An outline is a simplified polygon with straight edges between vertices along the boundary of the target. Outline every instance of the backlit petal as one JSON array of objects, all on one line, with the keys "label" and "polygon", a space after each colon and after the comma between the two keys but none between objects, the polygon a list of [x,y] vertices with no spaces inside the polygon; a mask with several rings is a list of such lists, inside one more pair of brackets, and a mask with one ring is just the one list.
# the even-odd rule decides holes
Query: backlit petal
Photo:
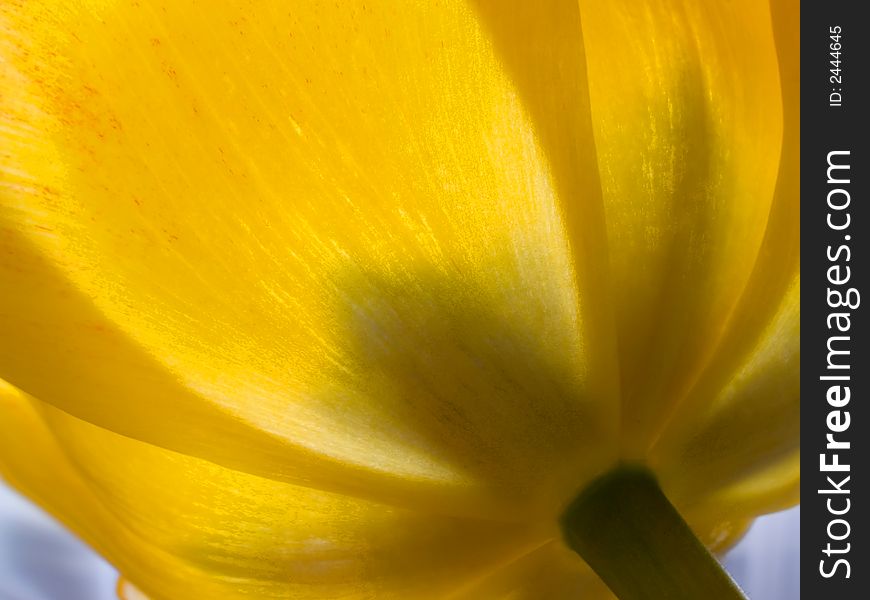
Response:
[{"label": "backlit petal", "polygon": [[449,600],[601,600],[613,598],[611,592],[580,558],[559,541],[552,541],[494,572],[484,579],[467,588],[457,595],[451,596]]},{"label": "backlit petal", "polygon": [[768,224],[780,157],[783,115],[777,60],[768,5],[751,0],[723,3],[688,0],[656,0],[647,2],[580,0],[589,66],[589,82],[594,128],[603,187],[618,330],[623,407],[622,413],[624,456],[640,459],[710,358],[752,275]]},{"label": "backlit petal", "polygon": [[749,283],[713,358],[661,435],[651,457],[665,485],[677,502],[703,503],[711,514],[737,512],[745,519],[757,514],[781,509],[798,502],[800,406],[800,236],[800,199],[799,194],[800,128],[799,9],[795,0],[776,0],[771,7],[782,93],[784,124],[782,155],[775,194],[765,237]]},{"label": "backlit petal", "polygon": [[121,577],[118,581],[117,588],[117,594],[120,600],[150,600],[143,593],[125,578]]},{"label": "backlit petal", "polygon": [[11,291],[0,302],[0,375],[35,396],[88,421],[132,437],[257,474],[451,513],[499,515],[550,513],[616,456],[617,392],[614,344],[603,282],[603,218],[588,111],[578,9],[573,2],[549,2],[512,11],[499,4],[369,2],[355,7],[332,3],[223,3],[207,10],[193,1],[4,5],[4,47],[3,141],[0,285]]},{"label": "backlit petal", "polygon": [[[764,332],[758,344],[721,392],[711,398],[701,389],[708,401],[688,400],[694,410],[675,418],[665,437],[660,442],[652,458],[665,487],[676,501],[685,498],[701,499],[706,494],[720,493],[720,489],[736,485],[758,473],[769,472],[765,477],[766,485],[775,486],[778,479],[795,480],[799,475],[799,465],[794,463],[775,477],[771,470],[781,463],[787,463],[799,452],[800,432],[800,347],[795,342],[800,334],[799,277],[794,283],[780,310]],[[758,494],[759,501],[766,502],[768,494]]]},{"label": "backlit petal", "polygon": [[[467,581],[539,545],[534,531],[523,526],[414,513],[384,505],[295,486],[229,470],[208,462],[168,451],[101,429],[9,389],[3,390],[3,444],[3,474],[73,526],[153,600],[168,598],[438,598]],[[27,439],[37,460],[21,452],[10,439]]]}]

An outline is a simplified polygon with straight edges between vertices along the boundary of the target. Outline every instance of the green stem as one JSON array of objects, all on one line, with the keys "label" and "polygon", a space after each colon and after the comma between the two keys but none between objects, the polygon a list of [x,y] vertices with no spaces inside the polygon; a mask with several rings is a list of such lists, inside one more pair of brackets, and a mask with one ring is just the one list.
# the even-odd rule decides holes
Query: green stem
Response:
[{"label": "green stem", "polygon": [[660,489],[655,479],[648,471],[639,468],[621,467],[596,480],[568,507],[560,522],[567,544],[585,560],[620,600],[746,600],[744,595],[716,559],[697,538]]}]

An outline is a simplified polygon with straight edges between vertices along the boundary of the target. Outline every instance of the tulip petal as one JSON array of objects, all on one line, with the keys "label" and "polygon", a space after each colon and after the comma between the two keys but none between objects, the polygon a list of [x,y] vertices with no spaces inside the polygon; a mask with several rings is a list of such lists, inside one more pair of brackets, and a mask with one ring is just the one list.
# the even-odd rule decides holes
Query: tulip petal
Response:
[{"label": "tulip petal", "polygon": [[[603,218],[589,122],[578,11],[573,2],[547,2],[533,20],[493,4],[370,2],[353,8],[340,3],[227,3],[205,9],[193,1],[70,4],[12,3],[3,6],[3,137],[0,284],[9,291],[0,302],[0,375],[37,398],[88,421],[137,439],[263,476],[454,514],[523,515],[554,511],[583,483],[616,459],[617,388],[607,295],[600,292]],[[561,128],[560,107],[571,109],[568,128]]]},{"label": "tulip petal", "polygon": [[571,599],[594,600],[612,599],[613,595],[604,584],[580,558],[576,553],[568,549],[561,541],[551,541],[510,564],[503,567],[456,595],[450,596],[450,600],[562,600]]},{"label": "tulip petal", "polygon": [[115,563],[146,596],[155,600],[170,598],[438,598],[484,571],[509,561],[541,543],[531,527],[424,514],[295,486],[234,471],[109,432],[10,390],[3,392],[3,440],[28,438],[40,460],[3,450],[3,472],[65,521],[74,523],[80,533]]},{"label": "tulip petal", "polygon": [[580,0],[587,51],[592,112],[605,204],[620,354],[624,456],[640,460],[662,426],[709,361],[754,269],[768,224],[780,157],[783,118],[776,55],[768,6],[753,0],[724,3],[677,0],[647,2]]},{"label": "tulip petal", "polygon": [[800,196],[800,124],[799,7],[794,0],[776,0],[771,6],[783,100],[784,128],[781,159],[776,190],[765,237],[747,287],[712,360],[661,435],[651,454],[651,461],[658,466],[663,484],[679,503],[692,502],[722,514],[737,511],[743,518],[788,507],[798,501],[800,405]]},{"label": "tulip petal", "polygon": [[[136,536],[109,510],[105,507],[72,465],[41,418],[37,402],[1,380],[0,382],[0,475],[14,487],[34,500],[68,527],[121,570],[141,576],[146,572],[160,572],[170,586],[176,585],[184,590],[185,581],[201,579],[205,574],[188,567],[166,553],[146,544]],[[202,590],[205,597],[215,588],[207,583]]]},{"label": "tulip petal", "polygon": [[122,577],[118,579],[117,588],[117,595],[120,600],[149,600],[147,596],[146,596],[131,583]]},{"label": "tulip petal", "polygon": [[795,342],[800,336],[800,279],[796,278],[776,317],[764,332],[758,345],[712,402],[704,389],[699,391],[707,401],[690,399],[688,404],[694,408],[673,421],[665,437],[660,441],[652,458],[664,487],[677,504],[683,499],[702,501],[706,495],[719,495],[731,488],[761,488],[756,495],[760,503],[771,502],[770,488],[784,487],[799,480],[799,462],[793,459],[799,454],[800,430],[800,348]]}]

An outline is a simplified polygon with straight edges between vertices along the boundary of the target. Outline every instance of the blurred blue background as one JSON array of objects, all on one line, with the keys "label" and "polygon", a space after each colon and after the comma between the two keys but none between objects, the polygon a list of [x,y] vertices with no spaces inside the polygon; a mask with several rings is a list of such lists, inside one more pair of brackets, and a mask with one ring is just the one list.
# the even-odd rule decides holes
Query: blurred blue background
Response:
[{"label": "blurred blue background", "polygon": [[[114,592],[116,575],[112,568],[47,515],[11,490],[0,481],[0,600],[117,600]],[[800,513],[798,508],[764,517],[756,521],[749,533],[727,556],[725,562],[728,569],[752,600],[799,600],[799,565]]]}]

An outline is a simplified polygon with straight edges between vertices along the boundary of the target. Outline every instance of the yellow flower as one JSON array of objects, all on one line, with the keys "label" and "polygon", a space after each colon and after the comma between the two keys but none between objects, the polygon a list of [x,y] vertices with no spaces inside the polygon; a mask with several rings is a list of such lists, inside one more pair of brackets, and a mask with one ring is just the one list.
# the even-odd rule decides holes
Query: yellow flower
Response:
[{"label": "yellow flower", "polygon": [[623,460],[645,463],[701,539],[716,549],[732,541],[755,515],[797,502],[799,405],[798,63],[796,2],[658,0],[347,2],[86,0],[82,2],[4,2],[0,11],[0,373],[0,468],[6,478],[78,532],[151,599],[360,598],[552,599],[593,597],[603,586],[560,538],[557,518],[588,483]]}]

